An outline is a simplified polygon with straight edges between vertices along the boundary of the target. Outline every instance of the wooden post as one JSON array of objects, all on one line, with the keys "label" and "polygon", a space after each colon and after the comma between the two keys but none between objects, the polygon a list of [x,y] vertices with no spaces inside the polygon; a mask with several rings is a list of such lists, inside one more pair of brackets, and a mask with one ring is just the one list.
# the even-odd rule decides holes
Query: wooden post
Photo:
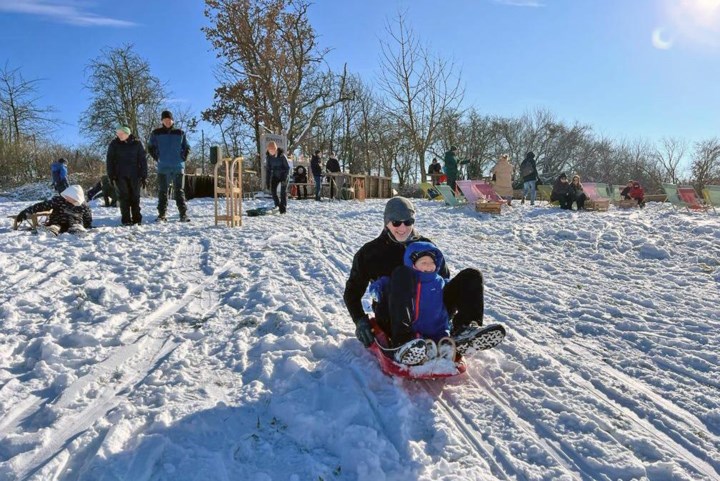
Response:
[{"label": "wooden post", "polygon": [[[228,227],[242,226],[242,157],[238,157],[234,159],[224,158],[215,164],[214,173],[214,191],[215,225],[217,226],[219,222],[224,221]],[[225,201],[225,213],[220,215],[219,198],[220,195],[224,195]]]}]

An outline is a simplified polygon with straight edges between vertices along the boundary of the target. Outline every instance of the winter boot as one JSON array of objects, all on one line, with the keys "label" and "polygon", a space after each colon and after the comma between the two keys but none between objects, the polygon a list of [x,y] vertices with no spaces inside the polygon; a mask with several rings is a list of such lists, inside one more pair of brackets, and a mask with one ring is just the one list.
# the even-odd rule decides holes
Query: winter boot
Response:
[{"label": "winter boot", "polygon": [[503,326],[496,324],[483,327],[474,322],[461,329],[453,336],[455,341],[457,352],[462,355],[476,351],[492,348],[501,343],[505,336],[506,332]]},{"label": "winter boot", "polygon": [[408,342],[399,347],[395,353],[394,357],[396,362],[409,366],[412,366],[422,364],[427,360],[427,351],[425,341],[422,339],[416,339]]},{"label": "winter boot", "polygon": [[429,361],[438,357],[438,350],[439,346],[431,339],[424,339],[426,347],[426,356]]},{"label": "winter boot", "polygon": [[156,222],[166,222],[167,220],[166,216],[163,214],[157,215]]},{"label": "winter boot", "polygon": [[182,214],[180,217],[180,222],[191,222],[191,219],[186,215],[188,214]]},{"label": "winter boot", "polygon": [[456,356],[456,344],[452,337],[444,337],[439,340],[437,344],[438,354],[438,358],[445,360],[454,361]]}]

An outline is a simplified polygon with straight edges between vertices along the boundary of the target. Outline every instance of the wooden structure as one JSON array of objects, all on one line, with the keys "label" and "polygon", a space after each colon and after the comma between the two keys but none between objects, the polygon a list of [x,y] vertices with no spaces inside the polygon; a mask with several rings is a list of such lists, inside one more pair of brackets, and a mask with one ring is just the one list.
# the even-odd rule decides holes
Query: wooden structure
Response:
[{"label": "wooden structure", "polygon": [[606,211],[609,209],[610,199],[604,196],[598,190],[597,184],[593,183],[585,183],[583,186],[583,190],[587,197],[587,199],[584,205],[586,210],[602,211]]},{"label": "wooden structure", "polygon": [[377,176],[373,176],[367,175],[365,179],[366,196],[369,198],[392,198],[392,192],[391,177]]},{"label": "wooden structure", "polygon": [[499,196],[494,190],[492,185],[481,181],[465,180],[461,180],[456,182],[457,187],[461,190],[464,196],[467,200],[469,204],[474,205],[477,212],[495,214],[501,214],[502,205],[507,202]]},{"label": "wooden structure", "polygon": [[349,174],[351,188],[355,199],[363,202],[366,198],[366,192],[365,185],[366,175]]},{"label": "wooden structure", "polygon": [[13,219],[13,230],[18,230],[21,224],[25,222],[29,223],[31,230],[35,231],[42,223],[46,222],[52,212],[52,208],[51,210],[33,213],[27,218],[22,222],[18,222],[15,216],[10,215],[8,218]]},{"label": "wooden structure", "polygon": [[[228,158],[223,158],[216,163],[214,170],[214,205],[215,225],[217,226],[219,222],[225,222],[227,226],[233,227],[242,225],[242,157],[238,157],[234,159]],[[224,197],[225,213],[220,214],[220,197]]]}]

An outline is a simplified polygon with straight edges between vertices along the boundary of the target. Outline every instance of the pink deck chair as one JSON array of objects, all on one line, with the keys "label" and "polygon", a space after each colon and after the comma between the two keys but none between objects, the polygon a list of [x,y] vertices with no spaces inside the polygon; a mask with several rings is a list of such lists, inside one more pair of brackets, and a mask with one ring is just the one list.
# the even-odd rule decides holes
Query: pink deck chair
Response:
[{"label": "pink deck chair", "polygon": [[692,186],[677,186],[677,192],[679,197],[681,201],[685,203],[688,209],[697,210],[702,210],[707,211],[709,207],[703,203]]},{"label": "pink deck chair", "polygon": [[485,202],[495,202],[506,203],[506,200],[500,197],[494,190],[493,185],[483,181],[473,180],[461,180],[456,182],[457,187],[461,190],[468,202],[474,205],[479,200]]},{"label": "pink deck chair", "polygon": [[608,211],[610,200],[606,195],[601,194],[596,183],[582,183],[583,190],[588,199],[585,206],[587,210]]}]

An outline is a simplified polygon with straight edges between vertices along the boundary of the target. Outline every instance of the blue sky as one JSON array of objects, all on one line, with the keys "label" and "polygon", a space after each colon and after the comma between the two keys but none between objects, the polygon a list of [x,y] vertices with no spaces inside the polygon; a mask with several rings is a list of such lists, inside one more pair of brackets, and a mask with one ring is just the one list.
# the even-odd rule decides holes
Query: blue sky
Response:
[{"label": "blue sky", "polygon": [[[326,59],[337,70],[345,64],[372,84],[379,71],[379,39],[385,37],[385,24],[400,11],[405,11],[410,26],[435,52],[453,58],[462,71],[466,107],[473,106],[483,113],[508,116],[539,107],[548,108],[563,121],[589,123],[599,133],[618,139],[643,137],[654,141],[663,136],[680,136],[692,141],[720,135],[720,0],[402,0],[316,0],[309,13],[323,46],[333,49]],[[197,113],[211,104],[215,84],[213,69],[216,59],[200,28],[206,24],[201,0],[107,2],[98,0],[0,0],[0,62],[19,69],[26,79],[44,79],[39,83],[40,104],[54,106],[63,123],[56,137],[67,144],[81,142],[76,121],[89,102],[84,86],[86,65],[105,47],[116,47],[132,42],[140,55],[149,61],[154,74],[168,85],[174,103],[184,103]]]}]

